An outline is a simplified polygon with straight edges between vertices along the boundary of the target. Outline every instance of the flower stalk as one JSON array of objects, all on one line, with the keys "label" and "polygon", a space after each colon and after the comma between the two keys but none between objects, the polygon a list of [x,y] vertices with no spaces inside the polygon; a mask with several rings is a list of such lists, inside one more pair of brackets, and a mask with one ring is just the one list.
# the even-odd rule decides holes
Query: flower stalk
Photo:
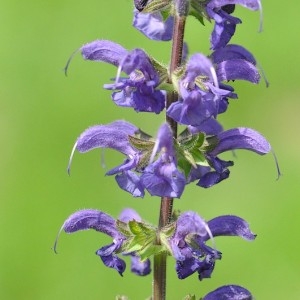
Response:
[{"label": "flower stalk", "polygon": [[[69,174],[74,153],[85,153],[95,149],[113,149],[124,155],[122,163],[107,171],[105,175],[114,176],[118,187],[137,198],[143,198],[147,193],[160,199],[158,225],[152,225],[143,220],[134,209],[126,208],[115,218],[100,210],[86,209],[75,212],[65,221],[60,230],[70,234],[78,231],[91,229],[112,237],[112,242],[98,249],[96,254],[105,266],[116,271],[122,276],[130,259],[130,271],[139,276],[148,276],[153,269],[152,300],[166,300],[166,282],[167,256],[175,258],[175,268],[178,279],[182,280],[195,273],[200,281],[211,277],[217,261],[222,258],[222,253],[216,248],[215,237],[224,236],[237,236],[249,241],[255,240],[256,235],[250,229],[248,223],[242,218],[230,214],[216,217],[206,222],[196,211],[173,212],[174,199],[181,198],[187,185],[194,182],[200,188],[210,188],[228,178],[234,162],[222,160],[220,156],[223,152],[244,149],[263,156],[272,151],[271,145],[260,133],[250,128],[240,127],[224,130],[217,117],[228,110],[229,100],[239,98],[233,87],[229,85],[231,81],[245,80],[256,85],[260,80],[260,74],[254,56],[242,46],[229,43],[236,29],[241,20],[233,15],[236,5],[240,5],[252,10],[261,10],[260,0],[209,0],[205,1],[177,0],[135,0],[133,26],[150,39],[158,41],[172,41],[169,67],[163,64],[140,48],[126,49],[118,43],[107,40],[98,40],[85,44],[79,49],[83,59],[96,62],[109,63],[117,68],[116,77],[102,87],[111,91],[111,99],[117,106],[132,109],[137,112],[157,114],[165,113],[165,121],[159,128],[155,138],[137,126],[125,120],[116,120],[111,123],[91,126],[81,133],[74,145],[69,162],[68,169]],[[208,56],[201,53],[188,54],[184,42],[185,20],[191,15],[204,25],[205,20],[215,23],[210,36],[210,47],[212,51]],[[204,296],[202,300],[235,299],[252,299],[251,293],[247,289],[231,283],[218,288]],[[195,295],[189,294],[184,299],[196,299]],[[178,125],[185,127],[179,133]],[[212,242],[212,247],[206,244],[207,240]],[[116,299],[128,299],[122,296]],[[73,55],[67,63],[66,70]],[[54,247],[56,252],[57,238]]]},{"label": "flower stalk", "polygon": [[[172,45],[171,58],[169,72],[169,77],[168,81],[171,85],[172,81],[171,77],[172,78],[171,74],[181,65],[183,52],[184,33],[186,17],[175,15],[174,20],[173,34]],[[164,300],[166,296],[166,277],[167,255],[165,252],[154,255],[153,285],[153,300]],[[173,198],[167,197],[161,197],[160,213],[159,218],[159,229],[164,227],[170,222],[172,214],[173,206]],[[166,121],[169,125],[172,131],[174,139],[178,138],[177,137],[177,123],[173,119],[166,115]],[[170,105],[178,100],[178,94],[175,92],[169,92],[167,96],[167,100],[166,109],[168,109]]]}]

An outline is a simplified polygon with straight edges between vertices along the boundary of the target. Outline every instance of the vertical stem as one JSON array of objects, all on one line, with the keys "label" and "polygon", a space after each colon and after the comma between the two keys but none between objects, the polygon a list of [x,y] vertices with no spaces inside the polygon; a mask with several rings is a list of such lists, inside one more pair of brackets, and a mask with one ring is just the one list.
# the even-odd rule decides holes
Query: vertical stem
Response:
[{"label": "vertical stem", "polygon": [[[153,295],[152,300],[166,300],[166,269],[167,253],[161,253],[154,256],[153,284]],[[175,16],[174,26],[173,31],[173,38],[171,58],[169,74],[169,83],[172,83],[171,75],[176,68],[180,66],[182,58],[183,42],[185,23],[185,17]],[[170,222],[172,214],[173,206],[173,198],[167,197],[162,197],[161,200],[159,222],[158,230],[165,226]],[[172,130],[174,138],[178,137],[177,136],[177,123],[172,119],[166,116],[166,121],[170,126]],[[173,102],[177,101],[178,97],[176,92],[168,93],[167,99],[166,110]],[[157,241],[158,245],[161,241]]]}]

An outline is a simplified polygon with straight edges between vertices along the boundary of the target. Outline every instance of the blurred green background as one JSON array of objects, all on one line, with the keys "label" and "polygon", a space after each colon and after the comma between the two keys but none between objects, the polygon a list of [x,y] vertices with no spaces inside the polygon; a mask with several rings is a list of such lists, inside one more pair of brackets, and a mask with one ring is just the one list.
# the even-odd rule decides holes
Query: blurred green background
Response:
[{"label": "blurred green background", "polygon": [[[151,294],[151,277],[136,277],[127,270],[122,279],[114,270],[105,268],[94,252],[99,248],[109,242],[110,238],[93,231],[81,232],[70,236],[62,234],[59,241],[57,256],[51,250],[57,233],[64,220],[74,211],[84,208],[98,208],[116,217],[124,207],[134,207],[146,221],[157,223],[159,199],[147,196],[143,199],[136,199],[118,189],[113,177],[105,177],[100,164],[100,151],[93,151],[85,155],[75,154],[71,177],[67,176],[66,168],[71,148],[78,135],[90,125],[110,122],[116,119],[127,119],[151,133],[155,133],[164,118],[116,107],[110,99],[110,93],[101,87],[115,76],[116,69],[111,66],[83,61],[79,55],[75,56],[69,70],[69,76],[65,77],[62,70],[70,54],[83,44],[99,38],[114,40],[129,49],[140,47],[167,64],[171,43],[162,44],[148,40],[131,27],[133,1],[104,1],[88,0],[84,2],[67,0],[37,1],[2,0],[0,14],[0,134],[1,138],[0,157],[0,228],[1,232],[0,261],[0,299],[65,299],[114,299],[116,294],[125,294],[132,300],[144,299]],[[244,151],[238,151],[230,179],[207,191],[190,184],[180,200],[176,200],[176,208],[183,210],[195,210],[207,220],[222,214],[236,214],[246,219],[258,236],[255,243],[232,237],[216,239],[217,247],[223,254],[223,259],[217,262],[212,279],[199,282],[196,275],[181,281],[177,279],[172,258],[168,261],[168,299],[182,299],[187,293],[194,293],[199,297],[221,285],[233,283],[242,285],[251,290],[257,299],[300,299],[299,184],[299,128],[300,94],[299,79],[300,51],[298,17],[300,4],[295,2],[285,6],[279,2],[264,0],[263,4],[264,12],[264,31],[258,34],[259,14],[239,7],[235,14],[243,19],[232,42],[241,44],[253,52],[265,71],[271,86],[267,89],[263,82],[257,86],[242,82],[234,84],[240,100],[231,102],[228,112],[220,118],[226,129],[241,126],[252,127],[264,134],[271,143],[278,158],[283,175],[278,182],[274,160],[271,154],[263,157]],[[208,55],[210,24],[203,27],[194,20],[188,20],[186,38],[190,46],[190,52],[201,51]],[[123,156],[106,150],[105,161],[108,169],[119,163]]]}]

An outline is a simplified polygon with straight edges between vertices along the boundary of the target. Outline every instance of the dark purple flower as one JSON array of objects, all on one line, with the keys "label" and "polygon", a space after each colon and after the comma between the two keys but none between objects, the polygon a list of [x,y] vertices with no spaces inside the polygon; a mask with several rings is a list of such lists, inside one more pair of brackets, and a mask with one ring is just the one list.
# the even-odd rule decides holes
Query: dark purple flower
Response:
[{"label": "dark purple flower", "polygon": [[[107,89],[117,91],[112,94],[112,99],[118,106],[131,107],[138,111],[159,113],[165,108],[165,91],[155,89],[160,84],[160,79],[158,73],[153,66],[150,58],[142,49],[135,49],[131,51],[128,51],[118,44],[107,40],[97,40],[81,47],[81,50],[83,58],[89,60],[109,63],[118,67],[118,73],[114,83],[103,85]],[[125,78],[120,77],[121,72],[125,72],[129,77]]]},{"label": "dark purple flower", "polygon": [[221,259],[221,253],[214,248],[209,247],[205,244],[208,240],[218,236],[238,236],[249,241],[255,239],[255,235],[250,230],[248,223],[239,217],[230,215],[220,216],[211,220],[206,223],[199,215],[192,211],[188,211],[180,215],[177,221],[176,231],[169,241],[172,252],[172,254],[176,260],[176,271],[179,279],[184,279],[197,271],[198,273],[199,280],[210,277],[215,265],[215,260]]},{"label": "dark purple flower", "polygon": [[215,25],[210,39],[212,49],[216,49],[221,48],[227,45],[231,38],[235,34],[236,25],[241,23],[241,20],[231,15],[233,13],[236,4],[243,6],[251,10],[261,10],[261,5],[260,0],[210,0],[206,6],[206,10],[209,17],[215,21]]},{"label": "dark purple flower", "polygon": [[212,142],[214,145],[213,149],[207,151],[205,154],[209,167],[203,166],[199,166],[196,168],[192,169],[189,175],[188,182],[196,180],[200,181],[196,184],[202,187],[207,188],[212,186],[229,177],[229,173],[228,167],[232,166],[234,162],[228,161],[224,161],[217,157],[220,154],[226,151],[230,151],[238,149],[243,149],[251,151],[261,155],[267,154],[271,151],[271,147],[269,143],[261,134],[254,130],[249,128],[240,127],[221,132],[210,138],[215,140]]},{"label": "dark purple flower", "polygon": [[[90,209],[85,209],[74,213],[65,221],[61,229],[68,233],[73,233],[82,230],[86,230],[93,229],[99,232],[105,233],[113,238],[113,242],[112,243],[97,250],[96,253],[107,267],[117,270],[120,275],[122,275],[126,267],[125,261],[118,257],[118,254],[122,253],[122,247],[125,241],[126,243],[126,238],[117,228],[115,219],[101,211]],[[141,262],[139,257],[134,253],[129,253],[132,259],[132,265],[131,269],[133,273],[143,276],[150,273],[150,261]],[[120,220],[126,223],[132,220],[139,220],[140,218],[138,214],[132,209],[125,209],[120,216]],[[57,240],[55,243],[54,251],[56,247]]]},{"label": "dark purple flower", "polygon": [[246,289],[240,286],[236,285],[227,285],[218,288],[215,290],[207,294],[203,299],[204,300],[252,300],[253,298],[250,292]]},{"label": "dark purple flower", "polygon": [[149,13],[141,13],[135,10],[134,13],[133,26],[150,39],[154,40],[163,41],[168,41],[172,39],[173,32],[174,18],[173,16],[169,16],[166,20],[163,20],[163,16],[162,16],[161,12]]}]

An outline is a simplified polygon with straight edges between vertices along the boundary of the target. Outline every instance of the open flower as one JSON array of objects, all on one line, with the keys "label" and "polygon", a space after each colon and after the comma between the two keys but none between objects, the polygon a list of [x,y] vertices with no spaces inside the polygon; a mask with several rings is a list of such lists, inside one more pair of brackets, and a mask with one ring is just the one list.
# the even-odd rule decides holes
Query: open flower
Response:
[{"label": "open flower", "polygon": [[205,121],[211,118],[216,118],[218,114],[225,112],[228,105],[228,98],[237,98],[233,88],[223,83],[223,81],[236,80],[246,80],[254,83],[258,83],[260,79],[260,75],[255,65],[256,61],[250,52],[238,45],[229,45],[212,53],[209,58],[199,53],[192,55],[186,65],[185,73],[179,81],[179,100],[171,104],[167,111],[167,115],[179,123],[194,126],[199,126]]},{"label": "open flower", "polygon": [[136,126],[124,121],[116,121],[106,125],[97,125],[89,128],[81,134],[74,145],[69,164],[69,170],[72,159],[75,150],[84,153],[96,148],[110,148],[118,151],[126,155],[125,161],[120,165],[108,171],[105,175],[116,175],[116,181],[121,188],[136,197],[143,197],[145,188],[151,195],[174,197],[180,197],[184,189],[186,181],[184,175],[178,170],[176,158],[173,146],[173,139],[170,128],[166,124],[162,125],[158,132],[156,147],[154,142],[148,135],[147,138],[138,138],[137,136],[140,132]]},{"label": "open flower", "polygon": [[[131,51],[128,51],[118,44],[107,40],[96,40],[81,47],[82,55],[84,59],[109,63],[118,67],[118,73],[114,84],[107,84],[104,86],[106,89],[113,90],[112,99],[117,105],[125,107],[132,107],[138,112],[150,112],[159,113],[165,108],[165,91],[155,89],[160,84],[160,78],[158,73],[154,67],[150,58],[143,50],[137,48]],[[121,78],[120,75],[123,70],[129,77]]]},{"label": "open flower", "polygon": [[[126,264],[124,260],[119,257],[118,254],[122,254],[122,246],[126,241],[126,237],[118,230],[115,219],[101,211],[90,209],[86,209],[78,211],[71,215],[69,217],[64,223],[61,229],[68,233],[73,233],[82,230],[86,230],[93,229],[99,232],[105,233],[113,238],[113,242],[112,243],[97,250],[96,253],[101,259],[105,266],[117,270],[120,275],[122,275],[126,268]],[[142,276],[149,274],[151,270],[150,267],[150,261],[148,260],[141,262],[138,256],[134,253],[125,253],[126,255],[130,255],[132,258],[132,262],[131,271],[136,274]],[[131,220],[139,220],[140,218],[138,214],[132,209],[125,209],[120,216],[120,221],[127,223]],[[56,250],[56,240],[54,250]]]},{"label": "open flower", "polygon": [[189,175],[188,183],[196,180],[200,181],[196,184],[202,187],[207,188],[212,186],[229,177],[229,172],[228,167],[233,165],[233,162],[221,160],[218,155],[226,151],[230,151],[238,149],[243,149],[251,151],[261,155],[267,154],[271,151],[271,147],[268,141],[258,132],[250,128],[239,127],[221,132],[210,138],[216,141],[211,141],[214,147],[206,152],[205,156],[208,162],[208,166],[197,166],[197,168],[192,169]]},{"label": "open flower", "polygon": [[171,250],[173,255],[176,260],[176,271],[179,279],[183,279],[197,272],[199,280],[206,278],[210,278],[215,266],[215,260],[221,259],[221,253],[214,248],[212,248],[205,244],[208,240],[218,236],[238,236],[248,240],[254,240],[255,236],[251,231],[247,222],[236,216],[227,215],[214,218],[206,223],[198,214],[192,211],[188,211],[181,214],[177,220],[175,233],[169,240]]}]

